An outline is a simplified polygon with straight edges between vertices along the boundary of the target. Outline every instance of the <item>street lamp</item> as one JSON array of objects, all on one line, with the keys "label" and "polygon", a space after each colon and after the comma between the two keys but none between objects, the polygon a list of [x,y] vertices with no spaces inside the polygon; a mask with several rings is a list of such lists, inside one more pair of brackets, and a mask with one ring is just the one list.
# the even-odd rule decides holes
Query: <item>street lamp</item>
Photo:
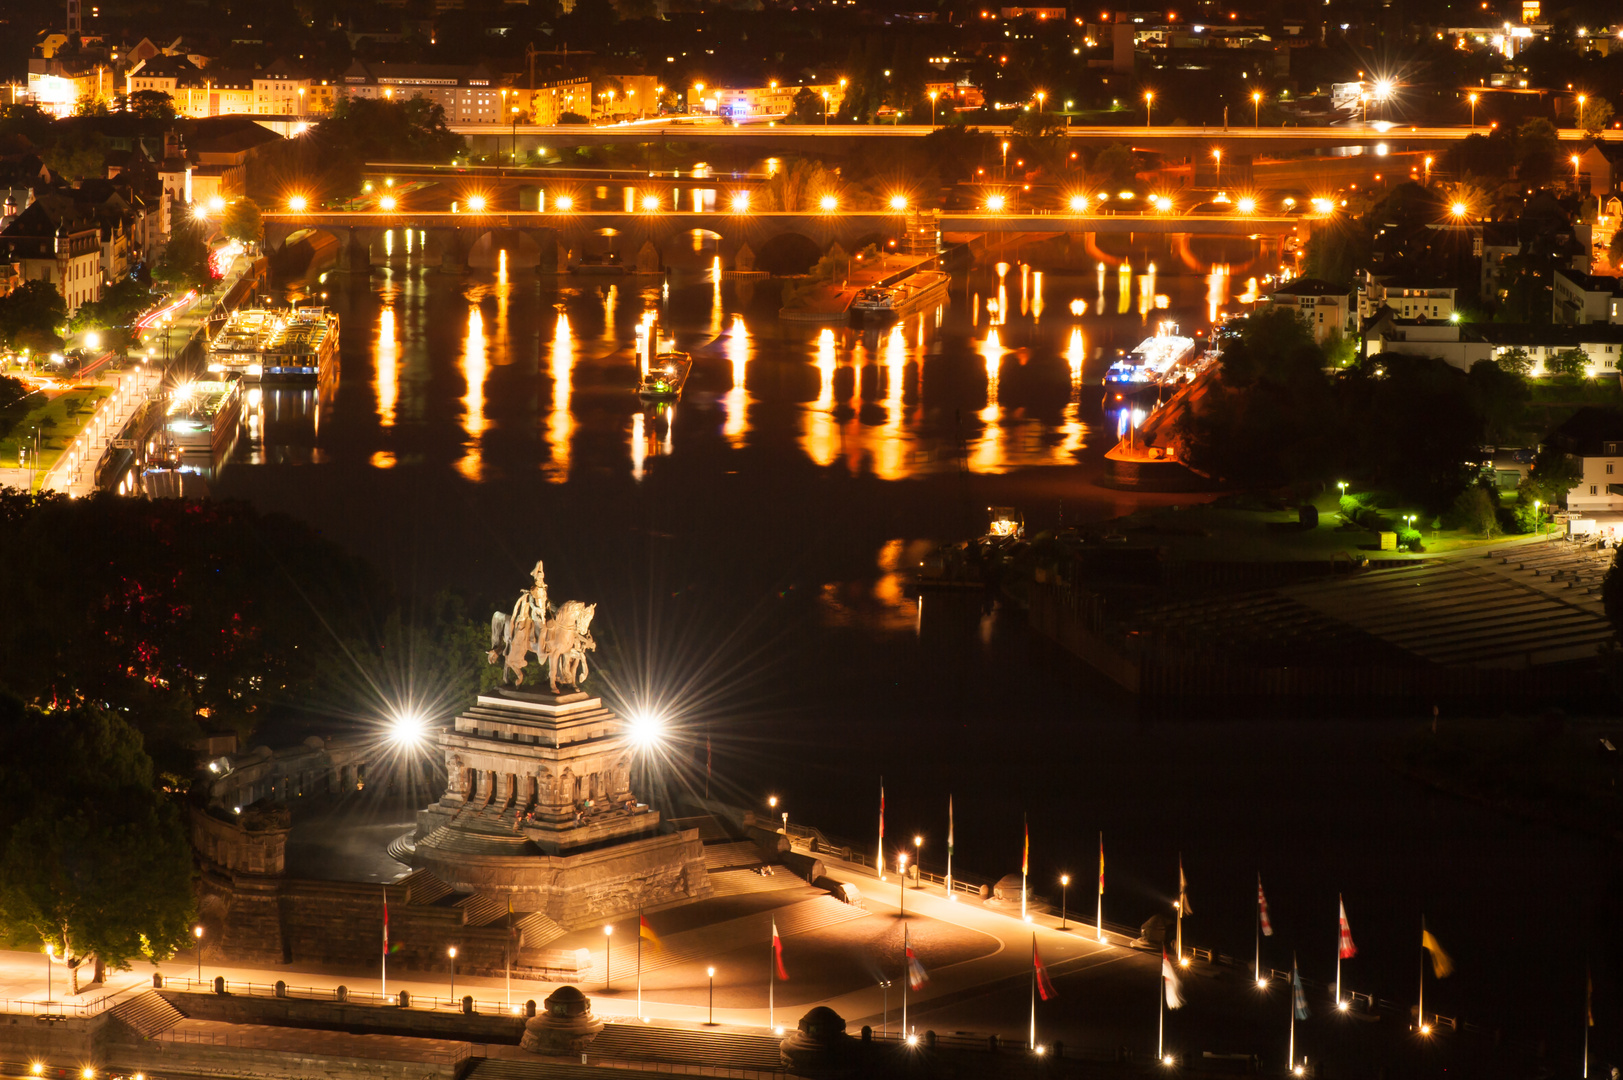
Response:
[{"label": "street lamp", "polygon": [[905,917],[905,870],[908,857],[906,851],[897,851],[897,862],[899,882],[899,918]]},{"label": "street lamp", "polygon": [[1583,127],[1583,115],[1584,107],[1587,99],[1585,94],[1578,94],[1576,99],[1578,108],[1577,113],[1578,123],[1578,127],[1581,131]]},{"label": "street lamp", "polygon": [[613,924],[606,924],[603,928],[605,939],[605,991],[609,990],[612,982],[611,953],[612,936],[614,932]]},{"label": "street lamp", "polygon": [[1577,191],[1579,184],[1580,157],[1575,154],[1569,158],[1574,170],[1574,190]]},{"label": "street lamp", "polygon": [[455,961],[457,954],[457,949],[454,945],[447,948],[447,952],[450,962],[450,996],[454,1006],[456,998],[455,993]]},{"label": "street lamp", "polygon": [[935,108],[938,95],[937,91],[931,90],[928,95],[931,105],[931,123],[932,129],[935,125]]},{"label": "street lamp", "polygon": [[823,105],[823,115],[825,128],[828,124],[828,114],[829,100],[830,96],[828,91],[824,90],[821,94]]},{"label": "street lamp", "polygon": [[1151,117],[1151,111],[1153,106],[1154,94],[1153,90],[1145,92],[1146,110],[1146,127],[1152,126]]},{"label": "street lamp", "polygon": [[1004,177],[1006,180],[1008,176],[1007,163],[1007,155],[1009,148],[1009,142],[1005,140],[1001,142],[1002,158],[1002,166]]},{"label": "street lamp", "polygon": [[919,882],[919,887],[923,888],[922,875],[922,867],[921,852],[923,840],[922,836],[916,834],[913,839],[915,849],[914,856],[915,873],[920,875]]},{"label": "street lamp", "polygon": [[1260,128],[1260,102],[1262,95],[1260,92],[1253,92],[1251,96],[1254,106],[1254,128]]},{"label": "street lamp", "polygon": [[51,1004],[53,996],[52,984],[54,957],[54,944],[48,942],[45,947],[45,954],[47,958],[47,998],[46,1005]]},{"label": "street lamp", "polygon": [[1468,95],[1468,99],[1470,107],[1470,128],[1474,133],[1474,114],[1478,98],[1478,94],[1473,92]]},{"label": "street lamp", "polygon": [[715,967],[711,966],[707,968],[707,976],[709,983],[709,1013],[708,1026],[714,1026],[714,1014],[713,1007],[714,999],[713,990],[715,971]]},{"label": "street lamp", "polygon": [[197,941],[196,950],[197,976],[197,981],[201,984],[201,958],[202,940],[205,929],[199,924],[194,926],[193,931],[194,937]]},{"label": "street lamp", "polygon": [[1216,162],[1215,183],[1217,187],[1221,188],[1221,169],[1222,149],[1214,149],[1213,155]]},{"label": "street lamp", "polygon": [[1062,886],[1062,924],[1060,928],[1062,931],[1068,929],[1068,924],[1067,920],[1068,910],[1067,904],[1068,898],[1068,888],[1070,877],[1068,874],[1062,874],[1060,881]]}]

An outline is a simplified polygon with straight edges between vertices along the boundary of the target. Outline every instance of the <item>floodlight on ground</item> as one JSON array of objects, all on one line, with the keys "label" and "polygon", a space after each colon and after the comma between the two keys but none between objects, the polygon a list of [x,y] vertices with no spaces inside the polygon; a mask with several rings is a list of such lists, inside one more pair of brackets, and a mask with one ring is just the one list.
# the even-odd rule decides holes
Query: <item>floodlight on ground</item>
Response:
[{"label": "floodlight on ground", "polygon": [[81,1069],[81,1074],[82,1080],[94,1080],[95,1075],[95,1068],[88,1066],[86,1066]]},{"label": "floodlight on ground", "polygon": [[1299,1077],[1305,1075],[1305,1068],[1300,1065],[1296,1065],[1292,1071],[1294,1075]]},{"label": "floodlight on ground", "polygon": [[1258,977],[1257,982],[1257,987],[1260,989],[1266,989],[1269,984],[1267,979]]},{"label": "floodlight on ground", "polygon": [[915,1034],[909,1034],[906,1038],[906,1042],[908,1046],[916,1046],[918,1043],[918,1036]]},{"label": "floodlight on ground", "polygon": [[1338,1010],[1347,1011],[1350,1007],[1350,1002],[1346,1000],[1342,1000],[1337,1003]]},{"label": "floodlight on ground", "polygon": [[1175,1064],[1175,1059],[1172,1054],[1167,1054],[1162,1059],[1161,1063],[1165,1066],[1170,1067]]},{"label": "floodlight on ground", "polygon": [[31,1063],[30,1070],[31,1074],[37,1076],[44,1074],[44,1066],[42,1062],[35,1061]]},{"label": "floodlight on ground", "polygon": [[88,331],[84,337],[84,343],[87,348],[92,349],[99,349],[101,345],[101,339],[99,333],[92,331]]},{"label": "floodlight on ground", "polygon": [[426,739],[427,725],[423,717],[414,713],[402,713],[393,718],[389,725],[389,736],[392,741],[402,746],[413,747],[421,744]]}]

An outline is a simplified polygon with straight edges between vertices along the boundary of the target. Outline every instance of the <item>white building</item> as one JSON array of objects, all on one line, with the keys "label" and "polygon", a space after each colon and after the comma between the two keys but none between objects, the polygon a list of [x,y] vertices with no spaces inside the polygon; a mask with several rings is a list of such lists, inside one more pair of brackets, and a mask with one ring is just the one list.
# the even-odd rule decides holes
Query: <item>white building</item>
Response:
[{"label": "white building", "polygon": [[487,69],[480,65],[389,63],[366,64],[356,60],[344,74],[342,90],[350,97],[405,101],[420,97],[440,105],[448,125],[471,124],[497,124],[510,122],[510,116],[504,113],[505,95]]},{"label": "white building", "polygon": [[1293,308],[1312,326],[1315,341],[1322,344],[1334,335],[1346,335],[1352,331],[1352,289],[1319,279],[1311,278],[1297,278],[1267,296],[1270,306]]},{"label": "white building", "polygon": [[1601,533],[1615,537],[1623,527],[1623,414],[1616,410],[1589,406],[1580,409],[1546,438],[1546,444],[1578,459],[1582,469],[1580,482],[1567,493],[1567,508],[1574,516],[1569,528],[1574,533]]},{"label": "white building", "polygon": [[1584,375],[1590,378],[1617,377],[1623,367],[1623,326],[1601,323],[1578,326],[1534,324],[1456,323],[1449,321],[1386,319],[1366,328],[1366,354],[1371,357],[1385,353],[1437,357],[1464,371],[1480,360],[1497,360],[1517,349],[1525,350],[1532,362],[1531,377],[1545,377],[1548,363],[1561,353],[1578,348],[1589,358]]},{"label": "white building", "polygon": [[1366,322],[1374,317],[1382,307],[1389,307],[1399,319],[1407,320],[1422,317],[1433,320],[1450,318],[1455,310],[1455,288],[1448,286],[1424,285],[1399,279],[1383,280],[1366,271],[1358,289],[1360,323]]}]

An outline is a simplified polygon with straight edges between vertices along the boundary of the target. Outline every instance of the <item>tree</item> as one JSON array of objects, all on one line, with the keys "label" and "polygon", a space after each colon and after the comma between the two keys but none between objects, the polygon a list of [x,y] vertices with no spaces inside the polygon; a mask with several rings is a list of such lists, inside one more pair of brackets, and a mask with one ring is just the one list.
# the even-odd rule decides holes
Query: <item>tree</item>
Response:
[{"label": "tree", "polygon": [[1532,357],[1528,350],[1522,347],[1514,347],[1495,357],[1495,362],[1502,368],[1511,373],[1524,378],[1530,375],[1533,365]]},{"label": "tree", "polygon": [[262,213],[259,206],[249,198],[243,197],[229,203],[222,218],[222,230],[227,237],[241,242],[246,245],[258,244],[263,237],[264,229]]},{"label": "tree", "polygon": [[133,278],[124,278],[105,289],[98,300],[84,303],[73,313],[69,325],[72,330],[99,329],[127,326],[152,303],[152,290]]},{"label": "tree", "polygon": [[1459,495],[1453,506],[1453,513],[1460,521],[1462,527],[1480,533],[1483,539],[1488,539],[1498,530],[1497,509],[1492,494],[1480,484],[1475,484]]},{"label": "tree", "polygon": [[167,959],[188,939],[194,905],[191,850],[178,806],[155,786],[153,766],[136,731],[114,713],[88,704],[44,713],[6,694],[0,697],[0,752],[7,761],[49,763],[49,768],[16,768],[0,791],[0,918],[12,937],[30,935],[53,948],[76,972],[88,958],[122,971],[136,958]]},{"label": "tree", "polygon": [[151,276],[154,282],[171,291],[205,287],[210,281],[209,250],[198,226],[193,222],[178,222],[158,264],[152,269]]},{"label": "tree", "polygon": [[1593,134],[1597,134],[1607,129],[1614,117],[1614,109],[1610,102],[1602,98],[1595,98],[1587,103],[1582,113],[1582,127],[1584,131]]},{"label": "tree", "polygon": [[1113,143],[1097,154],[1092,164],[1093,171],[1105,178],[1113,188],[1119,188],[1135,183],[1138,164],[1135,156],[1129,148],[1120,143]]},{"label": "tree", "polygon": [[15,348],[39,348],[41,343],[55,339],[59,328],[63,326],[67,317],[66,304],[62,296],[52,284],[38,279],[24,283],[0,300],[0,342]]},{"label": "tree", "polygon": [[1603,608],[1616,633],[1623,637],[1623,566],[1620,566],[1619,559],[1623,554],[1623,549],[1615,549],[1611,562],[1602,580],[1601,597]]},{"label": "tree", "polygon": [[133,115],[146,119],[165,120],[173,119],[177,115],[172,96],[164,91],[154,90],[142,90],[130,94],[126,106],[127,111]]},{"label": "tree", "polygon": [[822,122],[823,100],[809,89],[802,87],[794,96],[785,122],[789,124],[808,125]]},{"label": "tree", "polygon": [[44,150],[41,156],[46,165],[55,173],[71,181],[103,177],[108,142],[99,132],[77,129],[71,134],[59,137]]},{"label": "tree", "polygon": [[1578,459],[1547,446],[1539,450],[1527,475],[1518,486],[1518,495],[1525,502],[1537,501],[1549,507],[1565,507],[1568,494],[1582,479],[1582,467]]},{"label": "tree", "polygon": [[1584,375],[1590,363],[1588,355],[1581,348],[1569,348],[1556,353],[1546,362],[1546,371],[1553,376],[1567,378],[1575,378]]},{"label": "tree", "polygon": [[1483,360],[1474,364],[1467,374],[1468,386],[1474,410],[1483,418],[1483,438],[1494,444],[1513,444],[1518,441],[1526,424],[1526,412],[1531,393],[1526,380],[1495,361]]},{"label": "tree", "polygon": [[7,376],[0,376],[0,411],[5,409],[27,397],[30,392],[27,384],[18,379]]},{"label": "tree", "polygon": [[790,212],[799,212],[814,209],[822,196],[837,191],[839,186],[836,178],[817,160],[797,157],[785,159],[765,186],[762,209]]}]

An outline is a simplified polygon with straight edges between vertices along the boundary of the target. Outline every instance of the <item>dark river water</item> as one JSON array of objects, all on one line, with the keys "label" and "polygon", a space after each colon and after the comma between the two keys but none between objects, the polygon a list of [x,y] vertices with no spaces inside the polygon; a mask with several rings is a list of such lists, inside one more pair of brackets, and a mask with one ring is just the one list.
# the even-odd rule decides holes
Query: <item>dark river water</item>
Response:
[{"label": "dark river water", "polygon": [[[294,391],[251,395],[235,459],[215,478],[214,491],[305,518],[412,589],[459,588],[482,604],[506,606],[542,557],[554,599],[597,600],[602,689],[625,705],[669,716],[668,783],[703,790],[708,742],[715,792],[753,805],[776,793],[792,817],[839,836],[873,838],[882,776],[891,837],[923,835],[926,866],[941,869],[949,794],[955,803],[957,868],[993,878],[1019,869],[1022,814],[1031,820],[1033,888],[1056,894],[1060,872],[1089,883],[1101,829],[1110,855],[1107,918],[1132,925],[1169,908],[1182,852],[1194,913],[1184,928],[1188,943],[1250,958],[1257,873],[1267,884],[1275,928],[1264,962],[1287,969],[1294,948],[1309,978],[1333,978],[1337,894],[1344,894],[1360,952],[1343,974],[1350,989],[1413,1004],[1421,912],[1458,963],[1456,976],[1427,988],[1427,1007],[1547,1044],[1557,1075],[1576,1075],[1586,953],[1595,960],[1599,1001],[1612,1002],[1619,874],[1611,849],[1430,793],[1396,775],[1387,762],[1411,723],[1193,713],[1147,722],[1101,678],[1029,634],[1018,612],[981,609],[979,598],[907,597],[902,573],[932,542],[980,533],[987,505],[1019,506],[1032,530],[1128,512],[1145,500],[1094,484],[1121,420],[1101,408],[1099,380],[1115,349],[1132,347],[1165,319],[1204,335],[1221,312],[1241,309],[1279,257],[1254,241],[1121,239],[991,251],[956,277],[945,307],[879,330],[786,324],[776,318],[779,285],[707,274],[704,250],[672,277],[587,281],[495,268],[460,279],[398,261],[366,278],[330,274],[318,285],[343,318],[341,379],[330,401]],[[634,396],[636,327],[648,318],[696,363],[680,404],[644,410]],[[1087,1042],[1089,1002],[1069,998],[1065,1029]],[[1154,1043],[1153,987],[1147,989],[1143,1037]],[[1071,897],[1091,915],[1091,884]]]}]

